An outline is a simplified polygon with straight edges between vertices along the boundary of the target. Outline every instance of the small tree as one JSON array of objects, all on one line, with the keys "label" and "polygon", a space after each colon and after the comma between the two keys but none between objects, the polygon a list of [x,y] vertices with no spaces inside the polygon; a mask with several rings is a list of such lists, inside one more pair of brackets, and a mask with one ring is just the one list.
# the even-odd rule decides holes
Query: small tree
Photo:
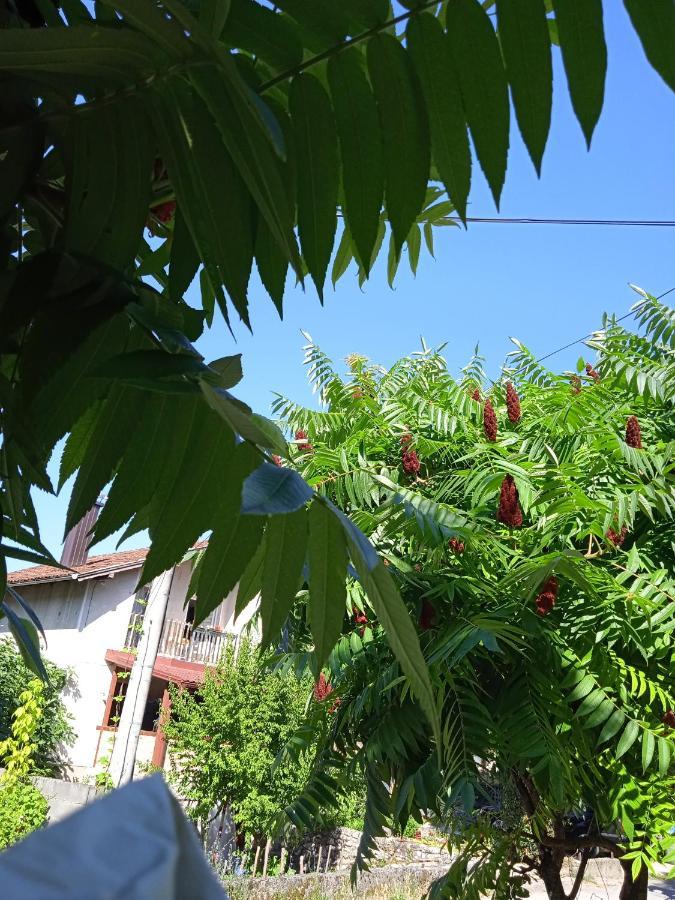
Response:
[{"label": "small tree", "polygon": [[[61,694],[68,680],[68,672],[44,659],[48,680],[44,682],[42,697],[42,713],[36,724],[34,738],[33,771],[37,774],[48,776],[58,774],[65,764],[64,748],[73,743],[74,733],[70,723],[70,716],[61,698]],[[9,736],[13,717],[20,702],[20,695],[34,676],[23,661],[12,639],[0,640],[0,742]],[[4,762],[0,751],[0,765]]]},{"label": "small tree", "polygon": [[0,743],[0,759],[4,760],[5,770],[0,777],[0,850],[16,842],[43,825],[47,817],[48,803],[39,790],[30,782],[29,777],[34,770],[34,763],[37,746],[34,739],[44,708],[44,685],[37,679],[33,679],[19,697],[19,704],[14,711],[10,736]]},{"label": "small tree", "polygon": [[[621,900],[646,898],[648,866],[674,860],[672,766],[675,697],[672,690],[675,577],[672,554],[675,511],[672,459],[675,323],[672,310],[647,297],[634,309],[644,334],[630,333],[610,319],[588,344],[599,353],[595,366],[580,359],[575,373],[550,373],[520,343],[500,383],[489,383],[476,357],[458,379],[449,374],[441,354],[427,349],[399,361],[388,371],[351,356],[348,380],[342,380],[316,345],[306,347],[311,377],[327,408],[308,411],[280,397],[276,409],[303,440],[295,461],[308,482],[347,513],[375,542],[419,626],[420,640],[434,684],[443,730],[440,743],[430,733],[416,697],[381,636],[391,625],[365,597],[363,577],[353,581],[339,622],[342,634],[329,659],[333,714],[315,715],[299,736],[311,741],[314,727],[327,735],[322,760],[300,807],[317,806],[348,765],[365,765],[369,789],[362,857],[387,820],[402,824],[431,810],[446,821],[459,804],[473,824],[461,832],[461,854],[435,895],[477,898],[492,889],[504,900],[513,896],[516,861],[540,872],[552,900],[566,898],[560,875],[564,855],[600,846],[620,856],[626,877]],[[507,828],[475,813],[475,803],[487,789],[511,794],[516,809]],[[286,623],[292,645],[304,658],[315,642],[303,614]],[[591,806],[594,814],[584,837],[570,828],[567,813]]]},{"label": "small tree", "polygon": [[189,801],[188,811],[203,832],[213,811],[227,808],[231,811],[239,839],[249,835],[260,837],[271,833],[279,812],[304,786],[308,769],[304,763],[274,766],[275,758],[301,722],[311,687],[311,680],[300,681],[291,673],[274,672],[270,667],[271,657],[259,655],[249,641],[243,641],[237,655],[231,646],[215,669],[208,670],[203,685],[194,693],[178,688],[173,689],[171,718],[163,727],[170,742],[171,769],[170,779],[182,796]]}]

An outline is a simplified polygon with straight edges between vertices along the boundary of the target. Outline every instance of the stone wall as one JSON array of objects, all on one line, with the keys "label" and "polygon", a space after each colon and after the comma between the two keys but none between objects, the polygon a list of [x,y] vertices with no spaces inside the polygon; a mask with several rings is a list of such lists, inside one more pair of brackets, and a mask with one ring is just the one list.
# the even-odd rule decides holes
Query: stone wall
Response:
[{"label": "stone wall", "polygon": [[[316,871],[320,863],[321,871],[325,871],[328,862],[328,869],[339,872],[349,870],[354,861],[362,832],[346,828],[340,828],[332,831],[307,836],[293,853],[292,864],[297,872],[300,867],[300,857],[303,856],[304,872]],[[376,839],[376,848],[373,859],[372,865],[416,866],[420,868],[431,868],[450,865],[450,856],[445,847],[421,840],[388,836]]]},{"label": "stone wall", "polygon": [[95,799],[97,795],[97,788],[92,785],[88,785],[76,782],[71,782],[45,777],[37,776],[32,779],[35,785],[45,797],[49,804],[49,822],[54,823],[77,811],[85,805]]}]

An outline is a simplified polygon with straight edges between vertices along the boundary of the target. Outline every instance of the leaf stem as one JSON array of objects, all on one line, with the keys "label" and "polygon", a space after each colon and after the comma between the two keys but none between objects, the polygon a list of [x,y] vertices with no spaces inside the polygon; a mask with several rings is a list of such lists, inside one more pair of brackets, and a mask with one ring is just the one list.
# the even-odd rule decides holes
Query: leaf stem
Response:
[{"label": "leaf stem", "polygon": [[303,72],[325,60],[379,33],[408,19],[412,16],[432,7],[438,6],[438,0],[428,0],[428,1],[391,19],[376,25],[359,34],[344,40],[309,58],[298,65],[281,72],[262,84],[257,89],[257,93],[263,93],[278,84]]}]

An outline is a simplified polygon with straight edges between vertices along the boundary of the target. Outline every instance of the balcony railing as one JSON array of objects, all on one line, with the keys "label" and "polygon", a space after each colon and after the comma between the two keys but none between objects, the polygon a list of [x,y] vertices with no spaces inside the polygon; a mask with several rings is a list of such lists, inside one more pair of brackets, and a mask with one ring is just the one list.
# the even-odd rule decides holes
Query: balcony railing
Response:
[{"label": "balcony railing", "polygon": [[[229,645],[233,645],[236,654],[241,636],[201,626],[194,627],[181,620],[170,619],[165,621],[160,640],[158,655],[182,660],[214,665],[218,662],[221,655]],[[125,649],[132,650],[138,647],[143,629],[143,614],[135,613],[130,618],[125,645]]]}]

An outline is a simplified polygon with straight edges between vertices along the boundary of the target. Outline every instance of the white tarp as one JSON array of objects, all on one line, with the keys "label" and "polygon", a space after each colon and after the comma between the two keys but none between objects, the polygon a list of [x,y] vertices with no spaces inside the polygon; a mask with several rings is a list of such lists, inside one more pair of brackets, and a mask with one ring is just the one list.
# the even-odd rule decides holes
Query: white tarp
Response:
[{"label": "white tarp", "polygon": [[33,834],[0,855],[0,900],[223,900],[227,897],[207,862],[191,825],[160,775],[137,781],[94,802],[61,822]]}]

